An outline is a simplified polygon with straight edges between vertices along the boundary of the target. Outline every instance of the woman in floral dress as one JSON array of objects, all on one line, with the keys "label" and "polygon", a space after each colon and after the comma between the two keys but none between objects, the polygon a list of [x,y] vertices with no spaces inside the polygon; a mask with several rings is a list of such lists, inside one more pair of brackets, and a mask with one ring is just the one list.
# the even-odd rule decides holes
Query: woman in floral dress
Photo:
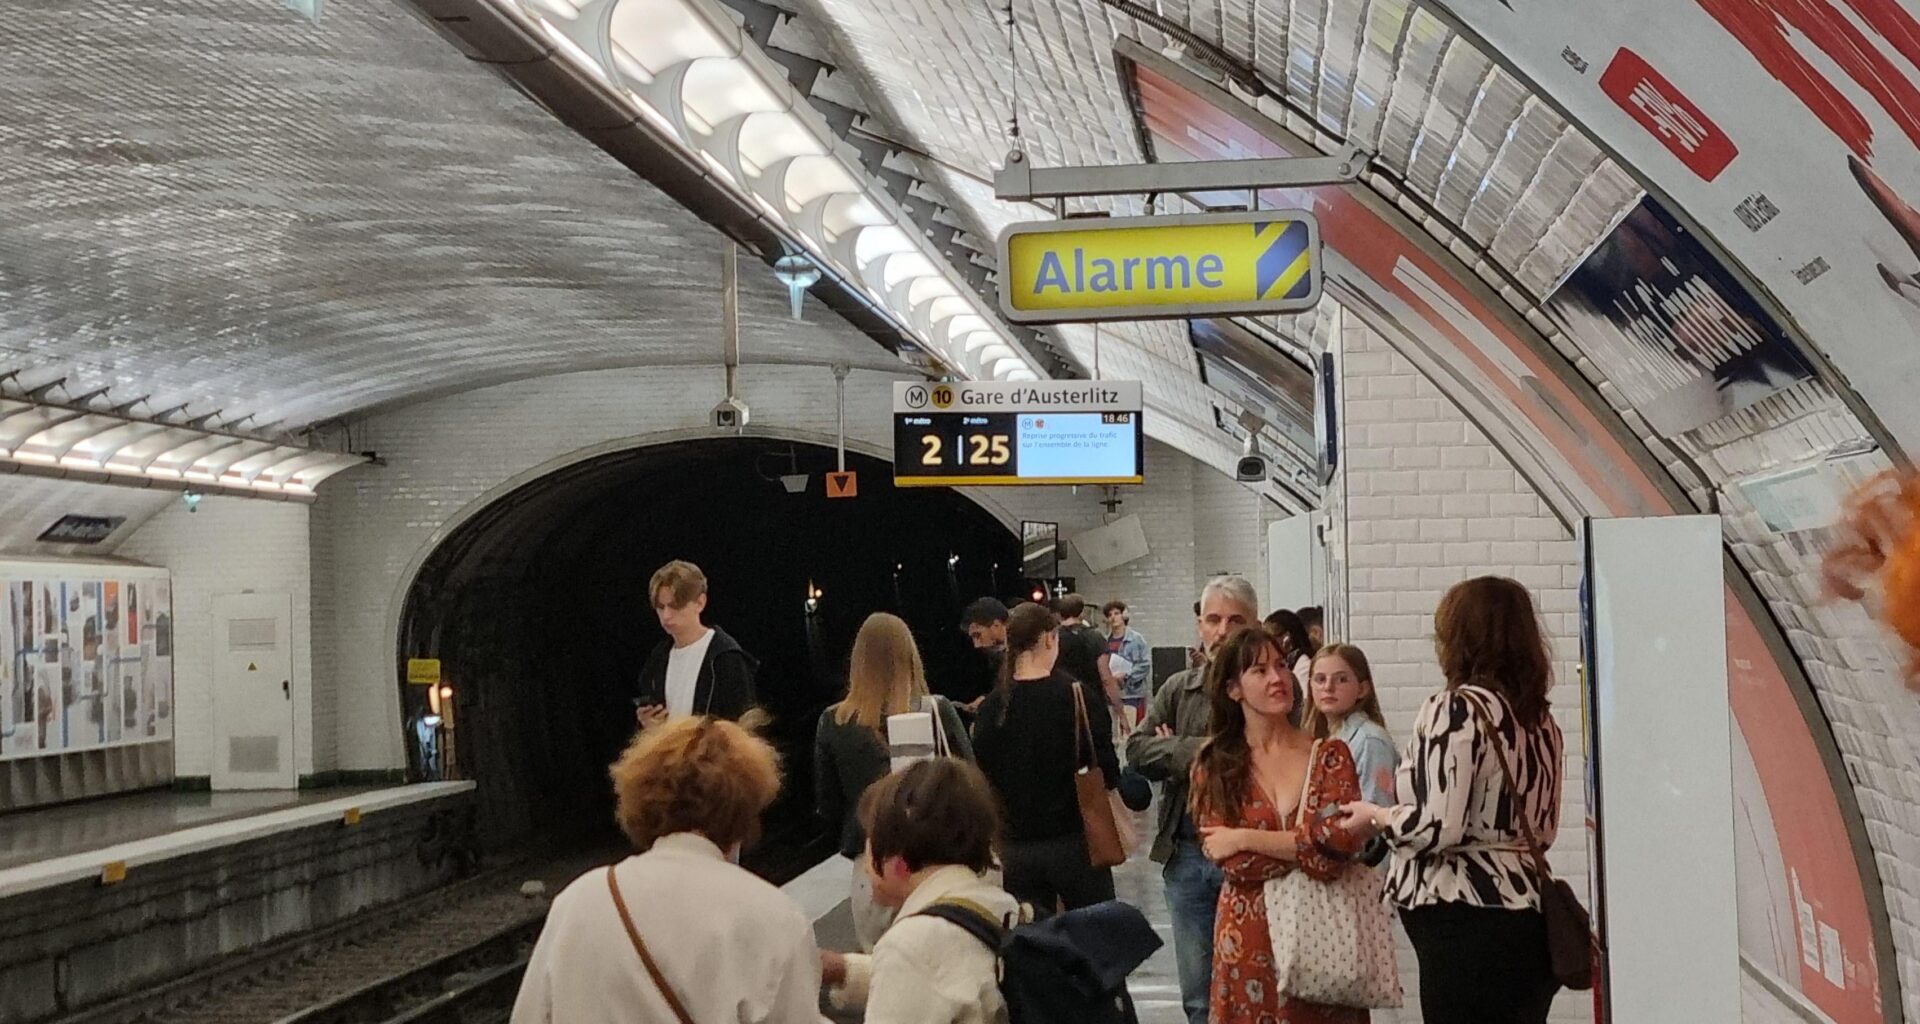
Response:
[{"label": "woman in floral dress", "polygon": [[[1204,851],[1226,874],[1216,914],[1210,1024],[1366,1024],[1369,1011],[1289,1000],[1278,989],[1264,896],[1265,881],[1298,869],[1323,880],[1337,877],[1361,846],[1357,838],[1333,827],[1326,810],[1356,798],[1360,791],[1352,754],[1340,740],[1322,741],[1315,754],[1314,739],[1291,720],[1297,685],[1278,640],[1260,629],[1246,629],[1225,640],[1209,666],[1206,688],[1212,707],[1212,733],[1193,763],[1192,808]],[[1305,814],[1300,813],[1302,786],[1306,786]]]}]

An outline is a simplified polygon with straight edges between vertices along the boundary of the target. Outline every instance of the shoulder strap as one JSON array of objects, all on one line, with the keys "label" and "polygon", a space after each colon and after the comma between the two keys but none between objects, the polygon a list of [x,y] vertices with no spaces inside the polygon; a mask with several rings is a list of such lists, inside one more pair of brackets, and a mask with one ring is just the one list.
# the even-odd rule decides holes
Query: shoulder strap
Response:
[{"label": "shoulder strap", "polygon": [[943,704],[943,698],[936,694],[929,694],[928,705],[930,712],[935,755],[941,757],[953,756],[950,743],[944,725],[945,708]]},{"label": "shoulder strap", "polygon": [[1294,812],[1295,823],[1305,820],[1302,816],[1310,813],[1307,807],[1307,802],[1318,766],[1318,759],[1323,741],[1316,739],[1310,747],[1307,770],[1304,774],[1301,793]]},{"label": "shoulder strap", "polygon": [[680,1024],[693,1024],[692,1018],[663,975],[635,927],[619,888],[613,864],[605,870],[608,886],[622,923],[631,942],[653,982],[671,1008]]},{"label": "shoulder strap", "polygon": [[[1075,770],[1088,766],[1082,763],[1083,750],[1090,751],[1093,744],[1093,738],[1081,684],[1075,679],[1070,682],[1075,707],[1076,721],[1074,737],[1075,745]],[[1086,747],[1082,748],[1083,733],[1086,741]]]},{"label": "shoulder strap", "polygon": [[936,901],[913,916],[928,916],[949,922],[964,930],[998,954],[1006,929],[983,907],[970,901],[953,899]]},{"label": "shoulder strap", "polygon": [[1462,687],[1461,696],[1469,703],[1482,730],[1486,735],[1499,763],[1506,788],[1512,798],[1514,815],[1537,870],[1543,879],[1551,879],[1553,875],[1531,827],[1523,800],[1512,773],[1499,732],[1494,725],[1483,701],[1475,695],[1469,694]]}]

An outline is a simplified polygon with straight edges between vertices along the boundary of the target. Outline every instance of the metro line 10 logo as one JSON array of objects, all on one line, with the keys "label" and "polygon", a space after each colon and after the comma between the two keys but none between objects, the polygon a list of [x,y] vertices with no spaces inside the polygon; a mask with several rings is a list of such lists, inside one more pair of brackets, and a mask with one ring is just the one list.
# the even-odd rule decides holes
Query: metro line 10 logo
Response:
[{"label": "metro line 10 logo", "polygon": [[950,407],[955,399],[955,391],[950,385],[942,384],[933,388],[931,395],[931,401],[936,408],[944,410]]}]

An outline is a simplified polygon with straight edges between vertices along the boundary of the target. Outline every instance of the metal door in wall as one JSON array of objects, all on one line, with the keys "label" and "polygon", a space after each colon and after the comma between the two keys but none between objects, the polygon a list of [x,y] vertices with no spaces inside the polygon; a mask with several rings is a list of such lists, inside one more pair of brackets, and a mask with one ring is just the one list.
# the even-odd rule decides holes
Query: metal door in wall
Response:
[{"label": "metal door in wall", "polygon": [[248,593],[217,595],[214,600],[213,717],[214,754],[211,783],[213,790],[297,788],[294,754],[294,705],[291,694],[292,654],[291,648],[292,596],[284,592]]}]

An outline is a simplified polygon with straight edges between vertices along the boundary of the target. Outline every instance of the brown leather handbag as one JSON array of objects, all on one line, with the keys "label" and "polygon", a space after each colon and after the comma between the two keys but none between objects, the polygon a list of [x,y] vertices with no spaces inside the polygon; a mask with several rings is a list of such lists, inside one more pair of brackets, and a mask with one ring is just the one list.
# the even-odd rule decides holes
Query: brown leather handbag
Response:
[{"label": "brown leather handbag", "polygon": [[1095,868],[1110,868],[1124,863],[1128,857],[1119,835],[1113,804],[1109,799],[1104,775],[1093,749],[1093,736],[1080,682],[1074,680],[1070,684],[1075,704],[1075,789],[1086,844],[1092,864]]},{"label": "brown leather handbag", "polygon": [[1486,709],[1476,697],[1465,694],[1497,757],[1520,829],[1533,862],[1540,890],[1540,907],[1545,921],[1552,974],[1563,987],[1585,992],[1593,987],[1596,960],[1595,943],[1590,916],[1566,881],[1555,877],[1531,828],[1502,743]]}]

